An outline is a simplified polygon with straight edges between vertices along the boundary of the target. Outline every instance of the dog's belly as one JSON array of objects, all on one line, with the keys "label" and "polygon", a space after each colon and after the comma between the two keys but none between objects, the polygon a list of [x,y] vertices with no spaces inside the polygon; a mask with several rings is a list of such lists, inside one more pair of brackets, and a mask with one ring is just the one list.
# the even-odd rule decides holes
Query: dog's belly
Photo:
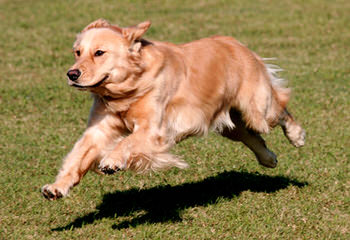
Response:
[{"label": "dog's belly", "polygon": [[200,108],[196,108],[192,105],[182,106],[184,105],[172,108],[172,111],[169,113],[167,126],[169,131],[175,140],[175,141],[179,141],[187,137],[192,136],[199,136],[206,135],[210,130],[217,131],[221,132],[224,128],[234,128],[234,125],[231,120],[229,113],[229,109],[219,111],[216,115],[214,111],[212,112],[206,112]]},{"label": "dog's belly", "polygon": [[180,141],[180,140],[189,136],[198,135],[203,135],[207,133],[209,128],[209,123],[206,119],[205,115],[202,111],[188,107],[184,107],[182,106],[180,111],[173,110],[170,114],[168,124],[168,129],[170,130],[171,134],[175,139],[176,141]]}]

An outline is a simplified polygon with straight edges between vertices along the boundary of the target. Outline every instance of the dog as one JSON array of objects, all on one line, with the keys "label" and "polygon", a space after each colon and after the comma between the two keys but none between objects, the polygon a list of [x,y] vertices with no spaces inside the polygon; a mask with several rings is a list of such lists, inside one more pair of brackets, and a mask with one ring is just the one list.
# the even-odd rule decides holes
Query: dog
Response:
[{"label": "dog", "polygon": [[100,18],[87,26],[78,35],[73,47],[75,62],[67,73],[69,85],[80,90],[92,92],[93,102],[86,130],[66,157],[54,183],[46,185],[42,188],[42,194],[51,201],[66,196],[71,188],[79,183],[89,169],[105,174],[112,174],[117,171],[130,169],[139,172],[155,171],[172,167],[184,168],[188,165],[179,158],[169,153],[170,148],[179,141],[191,136],[202,136],[213,130],[230,140],[243,142],[255,155],[259,163],[265,167],[274,168],[277,164],[277,156],[267,148],[264,140],[260,134],[267,133],[277,125],[281,126],[287,139],[296,147],[304,146],[305,132],[288,111],[286,107],[290,97],[290,89],[285,87],[282,80],[277,75],[279,67],[269,64],[234,38],[225,36],[214,36],[184,44],[176,45],[171,43],[145,40],[143,36],[151,25],[149,20],[134,26],[122,28]]}]

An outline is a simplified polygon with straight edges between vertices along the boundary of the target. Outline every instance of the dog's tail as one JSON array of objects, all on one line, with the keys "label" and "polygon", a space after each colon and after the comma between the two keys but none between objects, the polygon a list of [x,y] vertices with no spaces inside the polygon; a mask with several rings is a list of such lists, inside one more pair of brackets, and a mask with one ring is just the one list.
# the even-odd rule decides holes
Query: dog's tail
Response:
[{"label": "dog's tail", "polygon": [[268,77],[271,83],[277,99],[276,99],[281,107],[284,108],[286,107],[288,102],[289,102],[291,90],[288,88],[286,88],[288,82],[286,79],[282,78],[277,74],[282,71],[284,70],[278,66],[278,65],[266,63],[266,61],[270,60],[274,60],[274,58],[265,58],[263,59]]}]

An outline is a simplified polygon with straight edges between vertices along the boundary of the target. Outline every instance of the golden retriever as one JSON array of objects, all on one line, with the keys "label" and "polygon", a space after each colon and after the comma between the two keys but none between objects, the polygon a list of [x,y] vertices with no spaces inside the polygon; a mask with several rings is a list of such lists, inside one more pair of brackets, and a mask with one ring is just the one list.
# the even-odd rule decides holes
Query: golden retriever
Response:
[{"label": "golden retriever", "polygon": [[267,64],[257,55],[232,37],[215,36],[179,45],[163,42],[145,40],[143,36],[151,24],[148,20],[135,26],[124,28],[112,25],[105,20],[100,19],[86,26],[77,37],[73,47],[76,62],[67,73],[69,85],[81,90],[91,91],[94,100],[86,130],[66,158],[55,182],[44,186],[41,191],[47,199],[54,200],[68,194],[69,189],[78,184],[89,168],[108,175],[117,171],[130,169],[138,172],[163,169],[171,167],[185,168],[188,164],[169,153],[169,149],[176,143],[189,136],[202,136],[213,130],[232,140],[241,141],[254,152],[259,163],[264,166],[274,168],[277,163],[275,154],[268,149],[259,133],[268,133],[273,127],[280,125],[289,141],[296,147],[304,145],[305,132],[286,109],[290,90],[282,86],[283,80],[277,77],[278,67]]}]

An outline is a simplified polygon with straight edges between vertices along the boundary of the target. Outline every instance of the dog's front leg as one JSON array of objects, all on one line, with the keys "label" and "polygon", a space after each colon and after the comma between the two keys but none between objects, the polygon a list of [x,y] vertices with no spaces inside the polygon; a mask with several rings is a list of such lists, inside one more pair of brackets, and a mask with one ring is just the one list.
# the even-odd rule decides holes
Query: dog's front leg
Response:
[{"label": "dog's front leg", "polygon": [[95,108],[92,112],[88,127],[82,136],[74,146],[71,152],[66,157],[62,167],[58,174],[54,183],[45,185],[42,189],[42,193],[48,200],[55,200],[68,194],[69,189],[78,184],[82,178],[94,163],[100,159],[102,154],[106,147],[114,143],[120,139],[123,127],[120,119],[116,116],[102,113]]}]

